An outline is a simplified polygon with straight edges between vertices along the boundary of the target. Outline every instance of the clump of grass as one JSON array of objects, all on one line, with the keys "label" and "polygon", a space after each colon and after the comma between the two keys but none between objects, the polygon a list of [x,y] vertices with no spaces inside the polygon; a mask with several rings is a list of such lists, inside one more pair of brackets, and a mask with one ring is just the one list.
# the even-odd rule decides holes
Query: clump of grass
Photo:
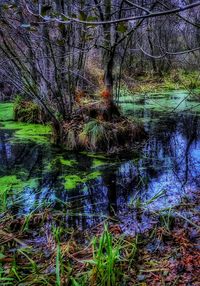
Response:
[{"label": "clump of grass", "polygon": [[188,71],[180,69],[176,69],[178,70],[172,70],[169,74],[165,75],[164,76],[164,82],[163,87],[168,90],[181,89],[196,89],[200,87],[200,80],[199,75],[197,71]]},{"label": "clump of grass", "polygon": [[88,148],[92,150],[96,150],[97,146],[98,146],[104,142],[108,141],[108,139],[106,136],[106,129],[104,124],[97,120],[92,120],[85,124],[84,124],[82,132],[79,135],[79,140],[82,145],[88,146]]},{"label": "clump of grass", "polygon": [[28,100],[26,100],[20,96],[17,96],[14,103],[14,119],[17,121],[31,123],[43,123],[48,121],[47,115],[45,114],[44,110],[41,110],[41,109],[37,104],[32,101]]},{"label": "clump of grass", "polygon": [[93,259],[87,262],[92,265],[92,269],[90,273],[90,285],[112,286],[116,285],[116,282],[121,278],[119,277],[123,274],[119,272],[119,264],[121,259],[120,254],[120,244],[114,244],[112,234],[108,231],[108,227],[109,226],[105,225],[104,230],[100,238],[94,238],[93,243]]},{"label": "clump of grass", "polygon": [[91,259],[85,260],[81,260],[85,271],[81,274],[76,273],[75,277],[71,278],[72,285],[77,286],[81,285],[82,286],[94,286],[92,285],[101,286],[120,286],[123,280],[123,285],[127,285],[126,282],[131,278],[124,274],[124,271],[128,271],[130,269],[135,267],[135,261],[137,257],[139,244],[137,235],[135,239],[127,240],[123,235],[116,235],[110,232],[107,224],[105,224],[103,232],[100,237],[95,236],[92,241],[92,255]]},{"label": "clump of grass", "polygon": [[152,203],[153,203],[160,198],[165,194],[165,191],[163,190],[159,191],[161,192],[156,193],[153,197],[148,200],[143,202],[142,198],[138,197],[134,197],[130,202],[129,206],[134,208],[137,209],[144,209],[150,205]]},{"label": "clump of grass", "polygon": [[61,275],[63,271],[62,262],[62,256],[60,243],[62,231],[63,230],[59,227],[53,227],[53,231],[52,229],[53,234],[56,244],[56,286],[60,286],[62,285],[61,280]]},{"label": "clump of grass", "polygon": [[163,227],[169,232],[171,231],[174,224],[174,221],[175,219],[172,213],[172,209],[170,208],[169,210],[161,212],[159,218],[161,226]]},{"label": "clump of grass", "polygon": [[65,136],[63,140],[66,149],[74,150],[78,150],[101,151],[111,153],[120,151],[128,149],[135,143],[135,141],[143,139],[146,135],[143,127],[139,124],[130,120],[121,117],[116,120],[112,121],[106,121],[98,119],[92,119],[87,122],[73,122],[64,126],[64,132]]},{"label": "clump of grass", "polygon": [[125,79],[120,93],[122,97],[124,93],[125,90],[126,94],[128,94],[127,89],[131,89],[129,90],[140,93],[153,92],[165,89],[166,90],[191,89],[199,89],[200,87],[200,79],[198,71],[184,70],[180,68],[178,69],[173,69],[168,72],[169,73],[164,73],[161,75],[148,73],[142,76],[137,76],[135,77],[136,81],[131,80],[131,84]]}]

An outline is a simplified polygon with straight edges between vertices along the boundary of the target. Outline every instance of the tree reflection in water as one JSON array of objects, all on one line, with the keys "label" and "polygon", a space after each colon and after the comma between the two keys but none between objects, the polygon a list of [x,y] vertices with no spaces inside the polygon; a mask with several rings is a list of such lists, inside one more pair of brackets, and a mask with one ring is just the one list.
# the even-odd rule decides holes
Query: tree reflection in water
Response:
[{"label": "tree reflection in water", "polygon": [[[134,224],[133,231],[138,231],[149,227],[150,219],[145,212],[139,218],[130,206],[131,200],[140,198],[143,203],[161,191],[165,191],[165,195],[154,202],[147,208],[156,210],[179,203],[181,198],[200,187],[200,117],[189,114],[171,114],[162,118],[158,122],[147,124],[149,138],[144,146],[137,155],[126,155],[126,158],[116,158],[106,159],[105,164],[96,167],[92,167],[93,158],[84,154],[64,153],[66,159],[74,160],[77,164],[72,167],[65,167],[57,158],[59,154],[53,147],[33,144],[9,144],[9,139],[13,135],[8,131],[0,131],[0,177],[15,174],[23,180],[28,180],[32,178],[37,178],[37,186],[25,188],[18,202],[11,207],[12,212],[26,214],[36,209],[40,210],[47,206],[51,206],[55,210],[63,212],[62,219],[67,225],[84,229],[104,220],[107,216],[118,217],[123,225],[130,229],[130,224],[139,220],[139,224]],[[63,177],[69,174],[81,176],[82,181],[88,174],[98,169],[102,174],[95,179],[81,182],[74,189],[66,190],[63,183]],[[50,162],[54,162],[50,169],[46,168]]]}]

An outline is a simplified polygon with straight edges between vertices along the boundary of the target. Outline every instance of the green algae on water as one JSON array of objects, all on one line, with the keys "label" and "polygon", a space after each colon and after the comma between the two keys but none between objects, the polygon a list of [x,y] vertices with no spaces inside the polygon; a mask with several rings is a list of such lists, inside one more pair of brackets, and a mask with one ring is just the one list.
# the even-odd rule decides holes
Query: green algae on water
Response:
[{"label": "green algae on water", "polygon": [[65,180],[64,187],[69,190],[76,188],[76,186],[77,186],[82,183],[83,183],[83,179],[82,179],[77,175],[67,175],[66,177],[65,175]]},{"label": "green algae on water", "polygon": [[107,163],[103,161],[98,159],[94,159],[92,163],[92,167],[95,168],[103,166]]},{"label": "green algae on water", "polygon": [[12,130],[14,131],[14,135],[11,141],[15,143],[25,143],[34,142],[38,144],[45,144],[49,143],[49,137],[51,134],[51,127],[48,125],[34,124],[15,122],[10,121],[6,122],[3,122],[3,124],[0,128],[0,129],[7,130]]},{"label": "green algae on water", "polygon": [[77,161],[72,159],[63,159],[65,158],[61,155],[56,156],[54,159],[53,159],[47,162],[45,168],[45,170],[48,172],[53,171],[58,167],[59,169],[62,165],[65,168],[72,167],[76,165],[77,165]]},{"label": "green algae on water", "polygon": [[13,109],[14,105],[13,103],[0,103],[0,129],[5,130],[13,130],[14,132],[13,137],[10,142],[17,143],[25,143],[34,142],[38,144],[45,144],[49,143],[49,137],[51,134],[52,129],[50,125],[34,124],[25,123],[17,122],[13,121],[14,117]]},{"label": "green algae on water", "polygon": [[32,179],[25,181],[22,180],[16,177],[18,176],[15,175],[10,175],[6,176],[0,177],[0,192],[1,194],[5,192],[12,191],[10,190],[17,191],[22,191],[25,187],[36,188],[37,186],[37,179]]},{"label": "green algae on water", "polygon": [[104,159],[102,160],[106,159],[104,160],[108,159],[106,156],[106,154],[102,155],[104,154],[98,153],[93,153],[91,152],[83,151],[79,153],[85,155],[88,157],[99,159]]},{"label": "green algae on water", "polygon": [[14,104],[12,103],[0,103],[0,122],[3,121],[3,122],[5,121],[9,121],[13,120],[14,116],[13,114],[13,110]]},{"label": "green algae on water", "polygon": [[96,179],[101,176],[101,172],[100,171],[96,171],[94,172],[93,172],[87,175],[85,179],[84,178],[85,182],[86,182],[90,180],[92,180]]},{"label": "green algae on water", "polygon": [[26,181],[22,180],[15,175],[8,175],[6,176],[0,177],[0,212],[2,212],[6,211],[8,204],[9,198],[12,198],[12,205],[13,203],[13,198],[15,202],[17,199],[16,195],[20,193],[26,188],[36,189],[38,186],[38,182],[37,178],[33,178]]},{"label": "green algae on water", "polygon": [[85,183],[89,182],[88,181],[96,179],[101,176],[101,172],[97,171],[95,172],[94,172],[87,174],[83,177],[76,175],[68,175],[64,177],[65,181],[64,185],[65,189],[70,190],[75,188],[79,185]]},{"label": "green algae on water", "polygon": [[60,156],[59,159],[60,159],[60,163],[65,166],[71,167],[77,164],[78,163],[74,160],[67,160],[62,157],[64,156]]}]

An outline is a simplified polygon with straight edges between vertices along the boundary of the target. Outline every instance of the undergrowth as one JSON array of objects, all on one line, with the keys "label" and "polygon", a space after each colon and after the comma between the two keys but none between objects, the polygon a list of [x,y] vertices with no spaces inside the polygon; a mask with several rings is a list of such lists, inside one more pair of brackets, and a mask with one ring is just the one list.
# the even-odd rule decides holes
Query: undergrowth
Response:
[{"label": "undergrowth", "polygon": [[129,89],[133,92],[153,92],[163,90],[167,90],[190,89],[188,90],[195,89],[200,89],[200,81],[199,72],[197,71],[189,71],[181,69],[174,69],[169,72],[164,74],[161,76],[155,75],[150,73],[144,74],[145,75],[138,77],[134,77],[133,75],[133,80],[130,84],[128,81],[127,83],[125,78],[122,85],[121,93],[123,94],[123,89]]},{"label": "undergrowth", "polygon": [[15,98],[14,105],[14,119],[17,121],[31,123],[43,123],[48,121],[48,117],[45,113],[39,106],[39,105],[34,102],[30,100],[27,100],[20,96],[18,96]]},{"label": "undergrowth", "polygon": [[[32,213],[27,224],[21,217],[18,222],[7,214],[1,223],[0,236],[0,285],[35,286],[39,285],[76,286],[128,286],[132,285],[149,286],[160,285],[161,281],[165,285],[199,285],[199,274],[198,266],[200,261],[197,248],[199,236],[199,224],[181,214],[186,207],[188,211],[194,211],[194,205],[193,201],[184,202],[181,205],[160,211],[148,213],[154,220],[153,226],[143,233],[132,235],[124,233],[118,223],[109,221],[99,224],[91,230],[80,231],[66,226],[60,218],[60,214],[56,213],[52,222],[53,210],[47,210],[42,214]],[[199,196],[197,192],[195,200],[195,206],[199,204]],[[16,230],[16,225],[21,224],[20,230]],[[147,208],[144,215],[148,215]],[[151,201],[156,199],[155,195]],[[11,229],[15,226],[15,231]]]}]

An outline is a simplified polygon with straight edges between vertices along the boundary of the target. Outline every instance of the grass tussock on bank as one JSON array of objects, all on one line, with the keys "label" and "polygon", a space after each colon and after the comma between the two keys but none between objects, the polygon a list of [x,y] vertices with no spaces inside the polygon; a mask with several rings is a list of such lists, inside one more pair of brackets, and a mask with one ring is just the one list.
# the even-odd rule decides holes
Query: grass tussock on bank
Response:
[{"label": "grass tussock on bank", "polygon": [[64,123],[63,128],[63,143],[66,149],[71,150],[79,150],[102,151],[111,153],[118,152],[131,149],[137,141],[144,139],[146,135],[144,129],[142,125],[135,121],[130,120],[123,116],[115,110],[110,118],[109,111],[106,106],[98,102],[87,106],[87,108],[83,107],[79,110],[78,115],[74,116],[71,121]]},{"label": "grass tussock on bank", "polygon": [[47,123],[49,120],[49,118],[44,111],[44,110],[41,109],[38,104],[37,104],[32,101],[23,99],[23,98],[19,96],[15,99],[14,106],[14,110],[13,108],[14,115],[14,119],[15,121],[31,123]]},{"label": "grass tussock on bank", "polygon": [[118,121],[112,122],[101,121],[94,119],[87,122],[78,122],[75,120],[65,123],[64,128],[64,145],[66,149],[73,150],[79,150],[102,151],[111,152],[127,150],[133,146],[135,142],[145,137],[145,133],[142,127],[132,122],[127,119],[122,119]]},{"label": "grass tussock on bank", "polygon": [[[57,141],[67,150],[75,150],[102,151],[112,153],[130,150],[136,142],[143,140],[146,136],[143,126],[136,121],[131,120],[123,116],[117,106],[113,102],[112,106],[108,106],[103,100],[93,100],[90,98],[81,98],[81,100],[76,103],[73,113],[68,121],[60,120],[60,128],[53,128],[52,141],[56,143]],[[17,121],[29,123],[46,123],[50,121],[50,119],[38,105],[31,101],[25,100],[19,97],[15,100],[13,112],[14,112],[14,119]]]}]

